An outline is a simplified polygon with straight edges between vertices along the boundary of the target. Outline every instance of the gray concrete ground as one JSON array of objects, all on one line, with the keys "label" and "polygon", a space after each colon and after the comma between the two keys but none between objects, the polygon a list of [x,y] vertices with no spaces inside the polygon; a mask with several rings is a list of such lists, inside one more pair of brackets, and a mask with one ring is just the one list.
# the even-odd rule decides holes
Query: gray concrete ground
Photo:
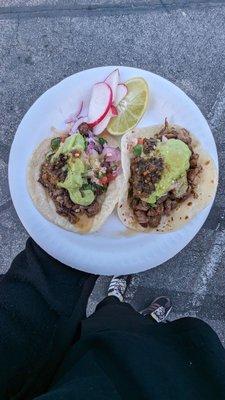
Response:
[{"label": "gray concrete ground", "polygon": [[[209,121],[217,143],[220,159],[220,167],[223,172],[225,160],[225,81],[224,77],[225,65],[225,32],[224,28],[225,12],[225,3],[221,1],[165,1],[97,0],[93,1],[83,0],[77,1],[67,0],[0,0],[0,93],[1,99],[0,120],[0,236],[1,272],[6,272],[12,259],[24,246],[27,235],[14,210],[10,198],[7,182],[7,166],[9,150],[17,127],[24,114],[42,92],[65,77],[80,70],[101,65],[126,65],[144,68],[161,75],[175,83],[195,101]],[[209,322],[225,344],[225,304],[224,300],[225,278],[224,260],[225,242],[224,203],[224,177],[221,173],[219,190],[214,207],[207,221],[195,239],[176,257],[158,268],[133,276],[132,282],[127,294],[127,300],[139,309],[147,305],[153,296],[163,294],[171,296],[175,307],[170,319],[188,315],[197,316]],[[93,310],[96,303],[104,296],[109,278],[102,277],[98,281],[89,303],[89,313]]]}]

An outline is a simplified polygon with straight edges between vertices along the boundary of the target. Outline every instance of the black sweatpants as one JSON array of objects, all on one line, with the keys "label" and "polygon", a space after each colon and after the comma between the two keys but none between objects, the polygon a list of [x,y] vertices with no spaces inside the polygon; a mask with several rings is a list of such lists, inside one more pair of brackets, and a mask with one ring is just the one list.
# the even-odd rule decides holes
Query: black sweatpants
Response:
[{"label": "black sweatpants", "polygon": [[59,262],[42,250],[30,237],[25,248],[14,260],[9,270],[1,280],[0,285],[0,400],[15,398],[23,400],[30,399],[47,390],[59,365],[73,342],[79,337],[80,321],[86,317],[86,309],[88,298],[94,286],[97,276],[84,273],[68,267]]},{"label": "black sweatpants", "polygon": [[[168,354],[169,361],[177,346],[189,356],[195,354],[201,346],[201,358],[209,345],[207,363],[214,368],[206,373],[213,374],[212,379],[220,384],[219,391],[225,395],[221,386],[220,370],[224,370],[225,362],[224,351],[215,333],[204,323],[195,319],[183,319],[164,325],[152,323],[134,310],[129,304],[121,303],[114,297],[107,298],[98,305],[95,313],[86,320],[86,308],[88,299],[97,277],[70,268],[62,264],[43,251],[32,239],[28,239],[26,247],[14,260],[10,269],[0,282],[0,399],[31,399],[48,391],[57,381],[63,361],[74,352],[71,364],[84,363],[84,374],[89,373],[87,379],[100,388],[96,376],[98,360],[102,363],[100,373],[109,369],[114,387],[114,377],[118,382],[119,398],[127,398],[127,389],[129,393],[129,399],[150,398],[140,394],[141,386],[151,393],[153,389],[146,386],[150,382],[147,370],[153,361],[157,361],[157,355],[163,358],[166,350],[173,349]],[[80,377],[75,385],[76,397],[63,397],[49,393],[49,399],[73,398],[80,399],[79,395],[84,389]],[[141,371],[140,383],[135,386],[135,377],[140,372],[140,368],[134,368],[138,359],[141,363],[146,356],[146,370]],[[182,377],[190,375],[190,364],[186,365]],[[129,364],[133,380],[126,373]],[[108,348],[113,356],[106,361]],[[91,375],[91,364],[94,363],[93,379]],[[97,393],[96,398],[118,398],[116,397],[101,397]],[[153,365],[151,376],[157,371]],[[121,358],[122,353],[127,345],[128,349]],[[180,398],[167,396],[167,400]],[[181,359],[181,353],[179,353],[177,364]],[[165,399],[157,394],[156,399]],[[161,378],[165,381],[165,370]],[[197,370],[193,376],[198,379]],[[143,353],[143,343],[147,343]],[[74,382],[76,382],[77,372],[75,372]],[[205,375],[201,371],[203,383]],[[215,382],[215,391],[219,384]],[[166,369],[169,362],[165,361]],[[193,336],[196,341],[193,346]],[[120,371],[123,362],[125,366]],[[160,375],[156,372],[156,379]],[[179,376],[179,367],[176,376]],[[219,399],[224,397],[213,396]],[[133,359],[127,357],[133,355]],[[160,361],[161,367],[164,361]],[[114,361],[116,366],[114,371]]]}]

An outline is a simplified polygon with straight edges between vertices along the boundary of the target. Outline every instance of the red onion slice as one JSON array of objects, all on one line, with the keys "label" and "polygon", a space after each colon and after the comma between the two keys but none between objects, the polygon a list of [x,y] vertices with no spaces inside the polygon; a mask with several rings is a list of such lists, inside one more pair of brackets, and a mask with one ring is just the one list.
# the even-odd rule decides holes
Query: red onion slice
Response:
[{"label": "red onion slice", "polygon": [[117,148],[116,148],[108,146],[105,146],[103,150],[102,155],[106,156],[106,161],[109,162],[117,162],[121,160],[121,152],[118,146]]}]

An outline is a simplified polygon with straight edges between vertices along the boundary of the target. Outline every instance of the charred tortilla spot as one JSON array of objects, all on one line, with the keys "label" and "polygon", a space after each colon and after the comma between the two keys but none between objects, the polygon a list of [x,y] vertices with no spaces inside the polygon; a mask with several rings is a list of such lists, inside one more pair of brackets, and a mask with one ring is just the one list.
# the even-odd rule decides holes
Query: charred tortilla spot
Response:
[{"label": "charred tortilla spot", "polygon": [[210,160],[209,160],[205,162],[205,165],[209,165],[210,164]]},{"label": "charred tortilla spot", "polygon": [[192,205],[192,202],[188,202],[187,205],[190,206]]},{"label": "charred tortilla spot", "polygon": [[187,216],[185,216],[185,220],[186,220],[190,217]]}]

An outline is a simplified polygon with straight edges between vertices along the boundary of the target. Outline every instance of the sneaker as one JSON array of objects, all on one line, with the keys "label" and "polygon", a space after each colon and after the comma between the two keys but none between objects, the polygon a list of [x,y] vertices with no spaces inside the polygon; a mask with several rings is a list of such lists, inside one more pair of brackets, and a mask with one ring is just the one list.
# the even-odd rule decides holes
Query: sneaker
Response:
[{"label": "sneaker", "polygon": [[109,285],[108,292],[108,296],[114,296],[118,298],[121,302],[124,300],[124,295],[126,291],[127,287],[130,282],[131,278],[131,275],[126,275],[122,276],[113,276],[113,277]]},{"label": "sneaker", "polygon": [[172,308],[172,306],[171,302],[169,298],[164,296],[163,296],[156,298],[148,307],[140,312],[142,315],[146,316],[150,316],[155,320],[158,322],[162,322],[166,319],[170,312]]}]

